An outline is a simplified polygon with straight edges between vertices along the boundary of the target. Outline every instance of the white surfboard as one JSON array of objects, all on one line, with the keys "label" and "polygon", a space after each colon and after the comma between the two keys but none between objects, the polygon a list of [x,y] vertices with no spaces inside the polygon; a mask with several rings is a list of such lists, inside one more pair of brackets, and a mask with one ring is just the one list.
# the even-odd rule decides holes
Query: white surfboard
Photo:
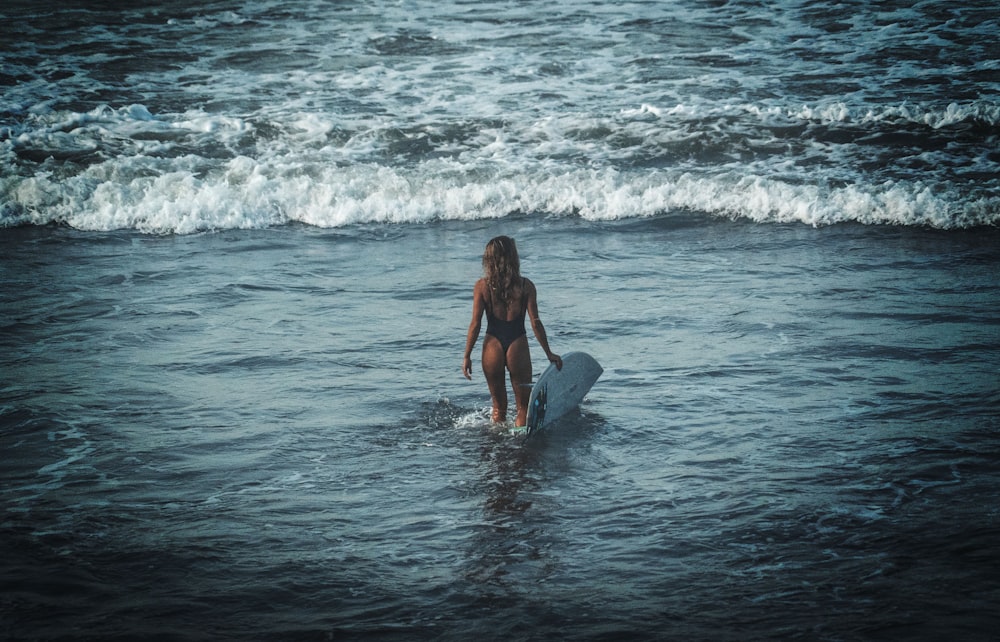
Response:
[{"label": "white surfboard", "polygon": [[544,371],[532,388],[526,424],[526,435],[528,436],[554,422],[578,406],[602,373],[603,369],[597,361],[588,354],[581,352],[571,352],[562,356],[563,366],[559,371],[553,363]]}]

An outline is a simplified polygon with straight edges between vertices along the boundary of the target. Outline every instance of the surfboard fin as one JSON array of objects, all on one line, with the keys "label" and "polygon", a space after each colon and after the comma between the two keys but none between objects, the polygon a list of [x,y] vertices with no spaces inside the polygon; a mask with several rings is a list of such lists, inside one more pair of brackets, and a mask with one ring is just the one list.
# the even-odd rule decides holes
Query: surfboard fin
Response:
[{"label": "surfboard fin", "polygon": [[532,420],[528,426],[526,437],[528,436],[543,422],[547,403],[547,386],[543,386],[539,391],[534,400],[532,406]]}]

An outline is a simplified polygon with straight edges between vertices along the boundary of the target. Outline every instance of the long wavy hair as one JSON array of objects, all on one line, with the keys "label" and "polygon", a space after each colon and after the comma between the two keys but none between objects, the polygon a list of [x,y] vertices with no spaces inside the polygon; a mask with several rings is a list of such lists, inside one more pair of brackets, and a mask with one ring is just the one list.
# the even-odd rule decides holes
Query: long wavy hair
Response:
[{"label": "long wavy hair", "polygon": [[501,306],[505,309],[511,308],[513,303],[520,297],[522,286],[519,258],[515,242],[512,238],[505,236],[497,236],[487,243],[482,260],[486,283],[491,295],[493,308]]}]

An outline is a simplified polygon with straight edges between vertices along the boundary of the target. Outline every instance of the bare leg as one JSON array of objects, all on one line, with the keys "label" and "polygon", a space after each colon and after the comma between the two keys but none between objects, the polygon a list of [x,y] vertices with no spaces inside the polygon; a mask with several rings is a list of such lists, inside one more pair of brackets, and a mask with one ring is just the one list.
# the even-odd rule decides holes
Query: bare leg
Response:
[{"label": "bare leg", "polygon": [[486,335],[483,342],[482,359],[483,370],[488,384],[492,400],[492,422],[499,423],[505,421],[508,403],[505,376],[505,357],[500,341],[490,335]]},{"label": "bare leg", "polygon": [[510,373],[510,378],[514,393],[517,410],[515,426],[525,426],[531,389],[532,367],[529,348],[526,335],[515,340],[508,348],[506,356],[507,367]]}]

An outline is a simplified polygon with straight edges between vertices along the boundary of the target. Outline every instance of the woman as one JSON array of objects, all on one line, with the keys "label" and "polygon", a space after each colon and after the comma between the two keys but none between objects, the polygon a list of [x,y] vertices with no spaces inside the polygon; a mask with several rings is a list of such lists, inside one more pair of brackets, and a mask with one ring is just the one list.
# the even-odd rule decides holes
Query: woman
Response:
[{"label": "woman", "polygon": [[544,328],[538,317],[536,290],[533,283],[520,275],[519,258],[514,240],[506,236],[499,236],[489,241],[483,255],[484,277],[478,280],[474,289],[473,314],[468,331],[463,368],[464,377],[471,380],[472,366],[471,352],[480,334],[482,315],[486,313],[487,327],[482,352],[482,363],[492,399],[492,419],[496,424],[505,421],[507,413],[507,394],[504,369],[509,371],[517,408],[515,426],[525,426],[531,388],[532,368],[524,323],[525,313],[529,317],[534,335],[550,361],[561,370],[562,358],[550,350]]}]

